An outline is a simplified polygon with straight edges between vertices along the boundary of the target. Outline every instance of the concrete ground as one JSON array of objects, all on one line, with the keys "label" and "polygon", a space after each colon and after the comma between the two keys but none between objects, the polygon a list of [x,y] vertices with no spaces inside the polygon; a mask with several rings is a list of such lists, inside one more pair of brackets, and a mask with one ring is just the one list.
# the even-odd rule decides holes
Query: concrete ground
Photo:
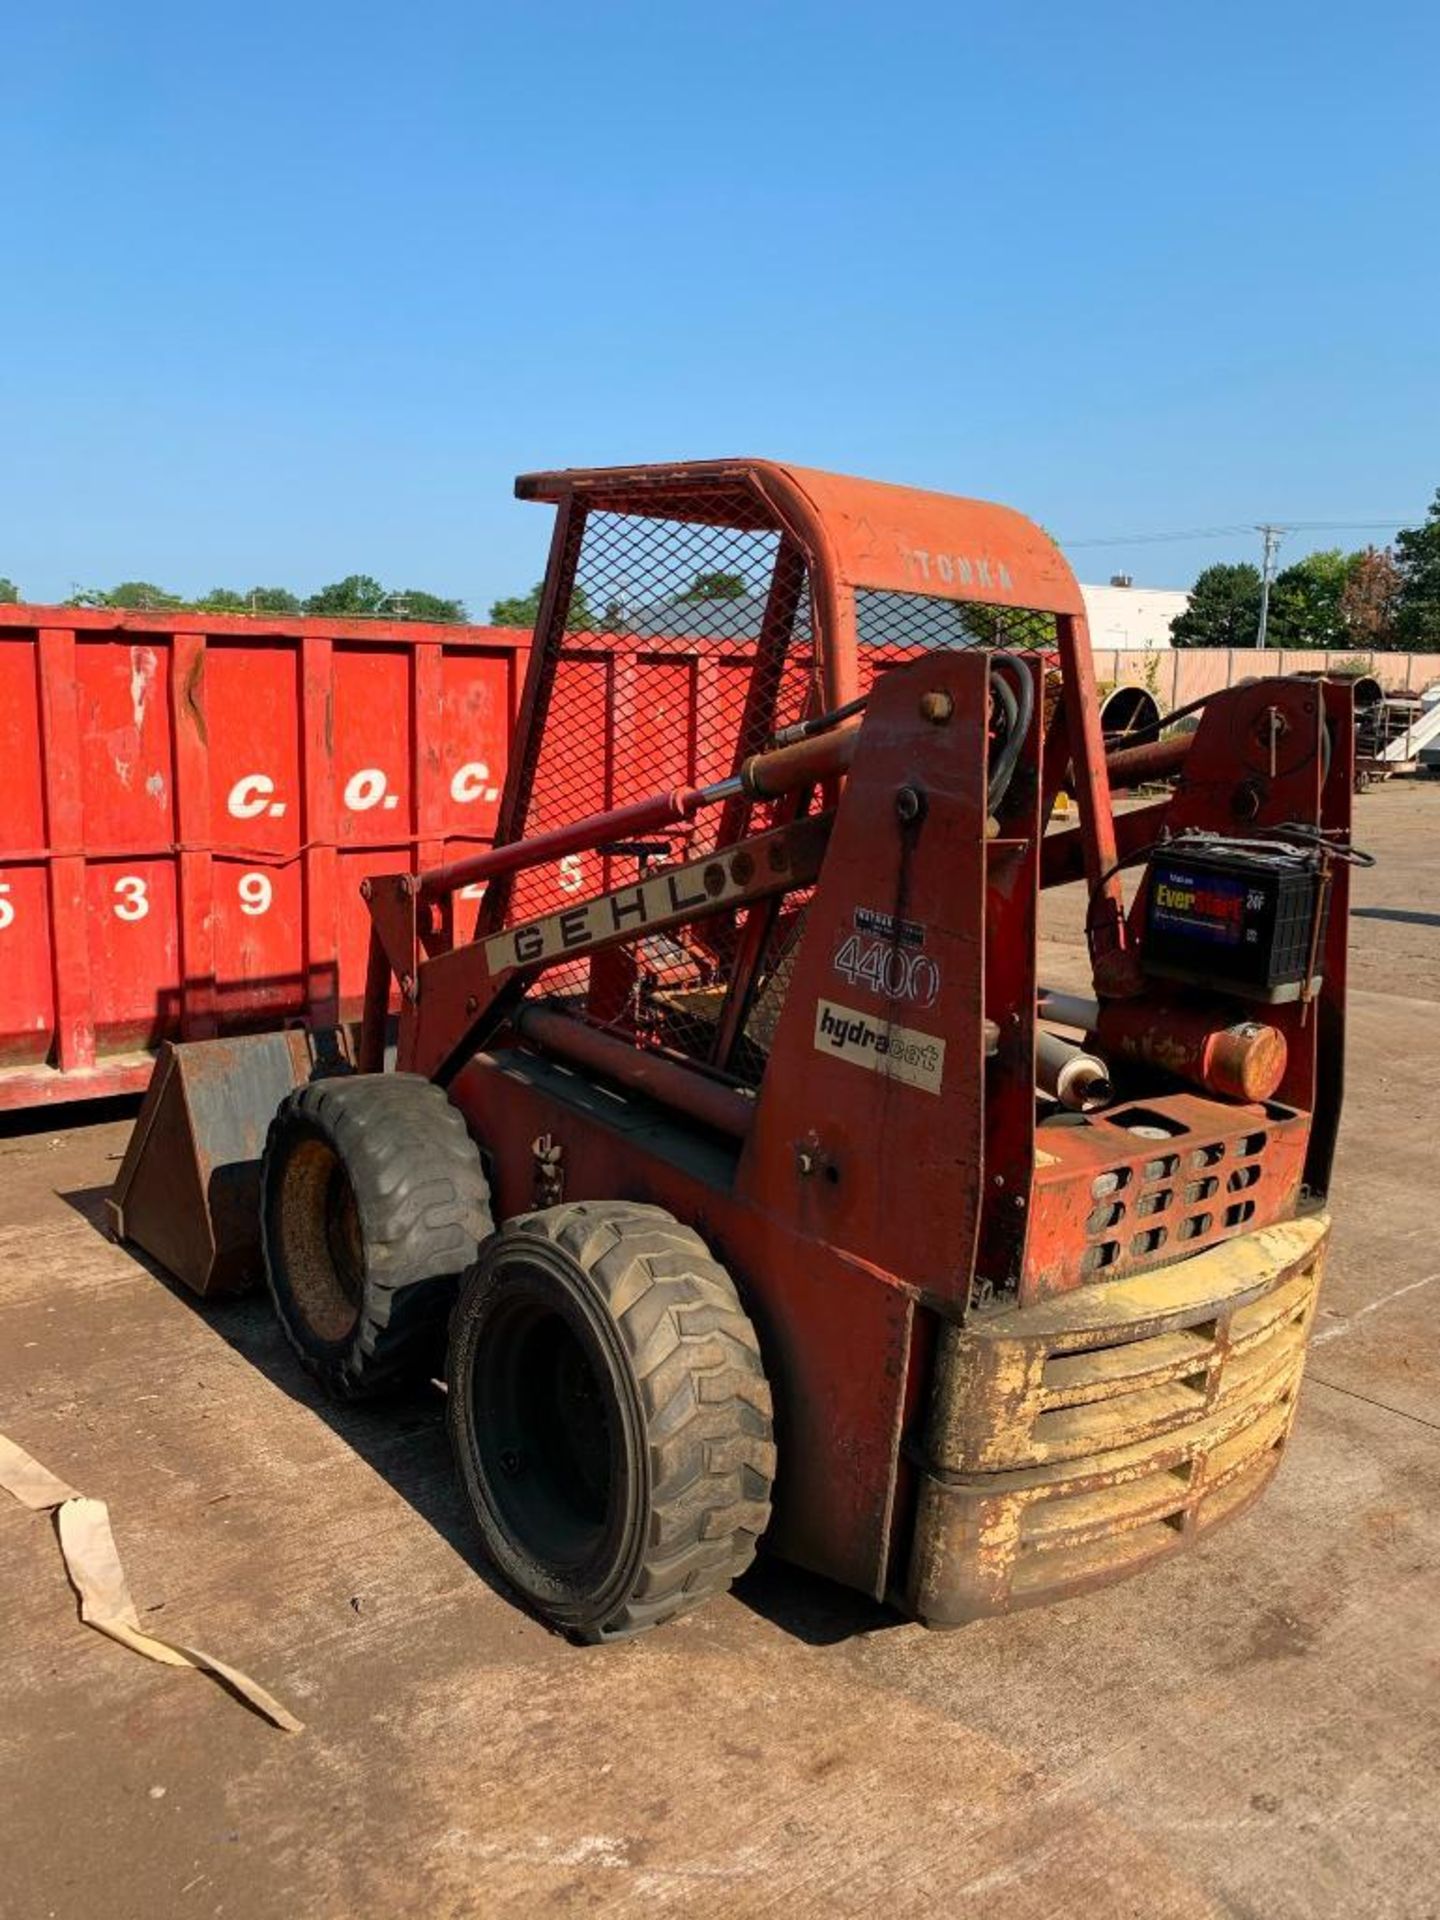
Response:
[{"label": "concrete ground", "polygon": [[299,1737],[273,1732],[199,1675],[155,1667],[78,1625],[50,1522],[0,1495],[0,1914],[11,1920],[583,1914],[1066,1916],[1294,1919],[1440,1915],[1440,1255],[1435,1226],[1440,1088],[1440,788],[1391,784],[1358,802],[1356,837],[1382,858],[1358,883],[1348,1105],[1337,1184],[1335,1249],[1296,1434],[1276,1484],[1255,1510],[1181,1560],[1099,1596],[946,1636],[925,1633],[804,1575],[762,1563],[731,1597],[649,1639],[578,1652],[518,1612],[487,1584],[454,1490],[436,1401],[353,1415],[318,1404],[257,1300],[206,1309],[167,1287],[99,1231],[99,1203],[127,1136],[124,1117],[15,1134],[0,1144],[0,1429],[74,1484],[109,1501],[142,1618],[246,1666],[308,1721]]}]

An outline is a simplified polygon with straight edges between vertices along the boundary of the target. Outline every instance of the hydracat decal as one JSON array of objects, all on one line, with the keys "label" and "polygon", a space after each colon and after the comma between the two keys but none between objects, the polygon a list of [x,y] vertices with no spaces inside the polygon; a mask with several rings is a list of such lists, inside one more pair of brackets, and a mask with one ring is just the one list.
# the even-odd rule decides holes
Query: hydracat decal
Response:
[{"label": "hydracat decal", "polygon": [[883,1024],[858,1011],[822,998],[817,1002],[813,1044],[818,1052],[834,1054],[851,1064],[939,1095],[943,1077],[945,1042],[942,1038],[896,1025]]}]

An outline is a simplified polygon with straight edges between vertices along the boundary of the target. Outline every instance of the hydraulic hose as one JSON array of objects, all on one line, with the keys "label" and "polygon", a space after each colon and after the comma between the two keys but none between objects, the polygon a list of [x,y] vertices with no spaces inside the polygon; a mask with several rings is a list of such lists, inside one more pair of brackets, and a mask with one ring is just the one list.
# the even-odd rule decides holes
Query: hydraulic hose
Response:
[{"label": "hydraulic hose", "polygon": [[[1034,714],[1034,681],[1019,660],[1009,653],[997,652],[990,657],[990,684],[1006,713],[1006,736],[993,765],[987,793],[988,810],[993,816],[1004,801]],[[1007,685],[1007,678],[1013,677],[1014,687]]]},{"label": "hydraulic hose", "polygon": [[869,693],[860,695],[838,707],[780,729],[771,737],[770,746],[776,748],[790,745],[828,730],[866,709]]}]

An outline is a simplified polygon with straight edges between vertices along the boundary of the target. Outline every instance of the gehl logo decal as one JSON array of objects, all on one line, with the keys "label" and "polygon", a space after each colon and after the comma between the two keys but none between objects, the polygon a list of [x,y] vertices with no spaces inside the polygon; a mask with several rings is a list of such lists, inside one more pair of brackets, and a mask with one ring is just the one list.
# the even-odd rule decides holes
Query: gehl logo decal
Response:
[{"label": "gehl logo decal", "polygon": [[486,964],[492,975],[581,951],[598,941],[640,933],[651,927],[687,918],[745,893],[754,869],[734,857],[718,858],[667,871],[545,917],[504,930],[485,942]]}]

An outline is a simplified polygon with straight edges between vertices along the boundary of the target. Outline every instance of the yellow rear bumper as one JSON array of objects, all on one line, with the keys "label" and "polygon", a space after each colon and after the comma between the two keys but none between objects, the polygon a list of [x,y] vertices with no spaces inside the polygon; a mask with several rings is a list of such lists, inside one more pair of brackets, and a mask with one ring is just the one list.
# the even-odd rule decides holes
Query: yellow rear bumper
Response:
[{"label": "yellow rear bumper", "polygon": [[1274,1225],[1137,1277],[1089,1286],[946,1333],[937,1370],[907,1593],[909,1611],[934,1625],[952,1625],[1038,1603],[1123,1577],[1184,1544],[1253,1501],[1273,1473],[1292,1423],[1329,1232],[1328,1215]]}]

